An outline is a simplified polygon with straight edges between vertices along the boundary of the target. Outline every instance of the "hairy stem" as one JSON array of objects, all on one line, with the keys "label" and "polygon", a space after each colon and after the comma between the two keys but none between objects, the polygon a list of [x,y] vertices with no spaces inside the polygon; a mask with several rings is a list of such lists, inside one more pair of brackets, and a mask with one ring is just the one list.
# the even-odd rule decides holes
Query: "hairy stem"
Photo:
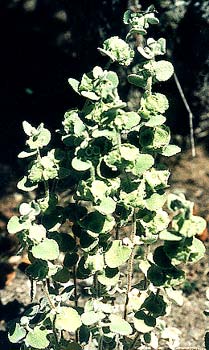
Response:
[{"label": "hairy stem", "polygon": [[47,282],[44,282],[42,288],[45,295],[51,308],[52,309],[56,309],[55,305],[54,304],[51,299],[48,289]]},{"label": "hairy stem", "polygon": [[134,263],[135,249],[134,240],[136,233],[136,215],[135,211],[134,211],[132,219],[132,229],[130,239],[133,245],[132,249],[128,262],[127,282],[127,287],[125,303],[124,313],[124,317],[125,321],[127,317],[127,308],[129,300],[129,294],[131,290],[132,284],[133,273]]},{"label": "hairy stem", "polygon": [[189,118],[190,134],[190,138],[192,153],[192,157],[195,157],[196,155],[195,145],[194,136],[193,119],[194,117],[191,110],[189,105],[182,88],[178,78],[175,72],[174,74],[174,79],[178,90],[184,104],[186,109],[187,110],[189,114]]},{"label": "hairy stem", "polygon": [[134,339],[133,340],[133,341],[130,346],[130,350],[134,350],[138,340],[140,336],[139,332],[138,331]]}]

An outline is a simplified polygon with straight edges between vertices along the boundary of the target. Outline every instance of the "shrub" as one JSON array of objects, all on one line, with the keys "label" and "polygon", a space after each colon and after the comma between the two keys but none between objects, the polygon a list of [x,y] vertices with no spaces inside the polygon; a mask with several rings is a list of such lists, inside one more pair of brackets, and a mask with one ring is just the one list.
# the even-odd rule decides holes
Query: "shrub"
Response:
[{"label": "shrub", "polygon": [[[109,58],[106,68],[94,67],[91,72],[83,75],[80,81],[70,78],[69,83],[75,91],[86,99],[82,110],[72,109],[66,112],[59,132],[62,142],[60,148],[50,148],[51,133],[42,124],[35,128],[25,121],[22,126],[28,138],[26,142],[27,149],[19,154],[19,158],[28,159],[26,175],[18,182],[18,189],[25,191],[36,191],[36,198],[28,203],[22,203],[19,208],[20,216],[13,216],[8,223],[8,231],[18,236],[22,249],[26,249],[31,263],[26,271],[33,284],[41,285],[43,293],[38,303],[32,303],[19,320],[15,320],[10,328],[9,338],[12,343],[22,343],[21,349],[52,349],[56,350],[97,349],[114,349],[157,348],[159,332],[164,330],[160,318],[168,312],[170,302],[174,300],[179,304],[180,292],[175,289],[185,279],[181,264],[198,261],[204,254],[204,245],[194,236],[204,230],[205,222],[202,218],[193,215],[193,204],[180,195],[167,194],[169,171],[160,159],[174,155],[180,151],[179,147],[170,144],[170,130],[165,124],[165,113],[169,105],[165,95],[153,91],[153,85],[167,80],[173,75],[173,67],[169,61],[155,59],[167,52],[164,38],[157,39],[147,38],[145,46],[134,48],[134,36],[145,36],[150,25],[159,24],[152,6],[145,11],[137,13],[127,10],[124,15],[124,23],[128,25],[129,31],[125,41],[115,36],[106,40],[100,52]],[[136,54],[140,56],[133,72],[128,72],[128,81],[144,91],[139,109],[135,111],[128,111],[126,103],[121,100],[118,93],[119,77],[109,67],[113,61],[126,67],[132,63]],[[59,201],[59,195],[65,188],[71,193],[64,202]],[[165,209],[165,202],[172,215],[172,221]]]}]

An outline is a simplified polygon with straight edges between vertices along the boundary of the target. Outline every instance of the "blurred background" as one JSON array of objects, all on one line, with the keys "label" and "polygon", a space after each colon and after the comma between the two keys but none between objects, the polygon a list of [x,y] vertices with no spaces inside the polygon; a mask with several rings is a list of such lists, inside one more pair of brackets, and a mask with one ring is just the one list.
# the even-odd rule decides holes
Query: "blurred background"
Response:
[{"label": "blurred background", "polygon": [[[24,119],[37,126],[41,122],[45,123],[48,128],[52,130],[59,127],[65,111],[83,103],[70,88],[67,81],[69,77],[80,78],[81,74],[90,70],[95,64],[104,65],[104,58],[97,52],[97,47],[102,45],[103,40],[113,35],[125,37],[127,28],[122,24],[122,17],[125,10],[129,7],[139,8],[139,1],[134,0],[17,0],[0,0],[0,112],[1,120],[0,155],[1,170],[7,165],[18,170],[16,156],[23,147],[25,141],[21,124]],[[198,1],[194,0],[141,0],[140,4],[142,9],[153,3],[159,13],[160,25],[154,28],[153,37],[158,38],[163,35],[167,39],[168,59],[173,62],[178,77],[194,116],[196,138],[200,139],[207,136],[209,121],[209,39],[209,4],[207,0]],[[172,129],[173,134],[183,135],[183,141],[189,132],[188,114],[184,106],[173,78],[169,83],[164,83],[162,88],[169,98],[171,106],[168,117],[168,122]],[[124,79],[120,93],[124,100],[134,100],[137,92],[130,88]]]}]

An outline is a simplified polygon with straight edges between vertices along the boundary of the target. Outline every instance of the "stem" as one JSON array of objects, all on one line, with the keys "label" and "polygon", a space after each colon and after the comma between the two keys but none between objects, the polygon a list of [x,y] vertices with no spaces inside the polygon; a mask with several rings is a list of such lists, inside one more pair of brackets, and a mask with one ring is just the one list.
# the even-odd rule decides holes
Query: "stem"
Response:
[{"label": "stem", "polygon": [[[47,299],[52,310],[56,310],[56,308],[50,297],[50,294],[49,294],[47,282],[44,282],[43,285],[43,291]],[[54,337],[55,342],[54,346],[55,344],[55,350],[59,350],[60,346],[59,348],[59,343],[57,334],[55,326],[56,316],[56,315],[55,313],[53,320],[52,325]]]},{"label": "stem", "polygon": [[56,319],[56,315],[55,313],[52,325],[53,327],[53,331],[55,343],[54,346],[55,344],[55,350],[59,350],[60,349],[59,344],[59,342],[56,330],[55,323]]},{"label": "stem", "polygon": [[136,216],[135,209],[133,214],[132,221],[132,230],[131,234],[130,239],[133,244],[133,246],[130,257],[129,258],[128,263],[127,282],[127,287],[125,304],[124,313],[124,318],[126,321],[127,315],[127,308],[129,300],[129,292],[131,291],[132,283],[133,272],[134,262],[135,251],[134,240],[136,233]]},{"label": "stem", "polygon": [[103,336],[104,335],[100,334],[98,345],[98,350],[103,350]]},{"label": "stem", "polygon": [[120,227],[118,222],[115,229],[115,239],[118,240],[119,238],[119,231]]},{"label": "stem", "polygon": [[92,338],[92,333],[90,333],[88,344],[87,343],[88,347],[87,350],[91,350]]},{"label": "stem", "polygon": [[189,114],[189,118],[190,134],[190,140],[192,152],[192,157],[195,157],[196,155],[195,145],[194,136],[193,119],[194,117],[189,105],[182,88],[178,78],[175,72],[174,75],[174,79],[178,90],[184,104],[186,109],[187,110]]},{"label": "stem", "polygon": [[132,343],[131,342],[130,350],[134,350],[136,344],[138,340],[140,335],[138,331],[137,333]]},{"label": "stem", "polygon": [[48,289],[47,283],[45,281],[43,284],[43,291],[48,301],[51,308],[52,309],[56,309],[56,308],[54,304],[51,299]]},{"label": "stem", "polygon": [[[74,298],[75,308],[79,307],[78,306],[78,293],[77,276],[77,262],[73,267],[73,275],[74,291]],[[75,342],[78,343],[79,341],[79,333],[77,329],[75,332]],[[74,238],[76,238],[75,236],[74,234]]]},{"label": "stem", "polygon": [[73,275],[74,291],[74,296],[75,306],[77,309],[78,305],[78,293],[77,284],[77,280],[76,273],[77,267],[76,264],[73,268]]},{"label": "stem", "polygon": [[152,77],[150,77],[147,79],[146,92],[148,95],[151,95],[152,91]]}]

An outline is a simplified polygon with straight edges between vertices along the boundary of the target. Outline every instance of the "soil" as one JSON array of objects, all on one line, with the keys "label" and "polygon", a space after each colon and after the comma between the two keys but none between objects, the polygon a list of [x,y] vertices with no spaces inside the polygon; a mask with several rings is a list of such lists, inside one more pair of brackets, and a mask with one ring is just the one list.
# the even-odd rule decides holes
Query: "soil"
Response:
[{"label": "soil", "polygon": [[[23,258],[17,256],[18,244],[14,237],[7,236],[6,228],[6,224],[8,220],[16,211],[19,204],[23,198],[21,194],[16,192],[14,183],[10,183],[0,198],[0,304],[0,350],[14,350],[19,349],[18,345],[12,345],[8,343],[6,329],[7,323],[20,315],[24,308],[30,301],[30,284],[24,273],[24,263]],[[209,244],[208,239],[205,242],[207,252],[204,258],[196,264],[187,267],[186,274],[186,281],[182,287],[184,298],[184,303],[182,307],[174,305],[170,314],[166,321],[170,327],[178,328],[181,331],[179,348],[184,349],[204,349],[204,336],[206,329],[209,330],[208,319],[204,314],[206,298],[205,294],[208,286],[209,270],[208,260]],[[188,199],[194,201],[197,214],[205,218],[209,223],[209,155],[205,146],[201,145],[196,148],[196,157],[192,158],[190,150],[185,152],[169,161],[169,166],[172,172],[170,192],[177,189],[185,194]],[[163,349],[169,349],[166,345]]]}]

